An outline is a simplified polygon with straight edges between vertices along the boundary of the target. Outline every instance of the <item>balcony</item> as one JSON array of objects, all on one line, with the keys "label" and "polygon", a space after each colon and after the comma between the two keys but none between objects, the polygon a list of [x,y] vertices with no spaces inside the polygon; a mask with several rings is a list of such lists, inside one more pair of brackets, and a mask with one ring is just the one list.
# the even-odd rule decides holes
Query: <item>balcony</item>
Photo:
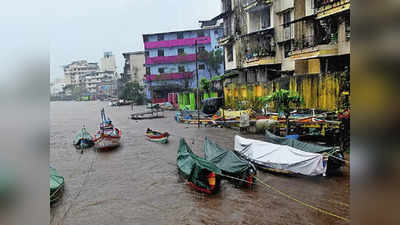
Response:
[{"label": "balcony", "polygon": [[175,63],[190,62],[194,62],[196,59],[196,54],[188,54],[186,55],[168,56],[149,57],[146,57],[145,62],[146,65],[159,64],[168,64]]},{"label": "balcony", "polygon": [[145,80],[148,81],[152,81],[169,80],[175,80],[191,78],[193,77],[193,72],[183,72],[179,73],[171,73],[156,75],[145,75]]},{"label": "balcony", "polygon": [[317,19],[320,19],[329,16],[348,10],[350,10],[350,0],[318,0],[316,1],[317,15]]},{"label": "balcony", "polygon": [[166,48],[168,48],[180,46],[191,46],[195,45],[195,42],[196,40],[198,44],[207,44],[211,43],[211,38],[209,37],[197,37],[195,38],[180,39],[174,40],[159,41],[151,42],[146,42],[144,43],[145,47],[145,49]]},{"label": "balcony", "polygon": [[329,56],[333,56],[338,54],[338,46],[337,41],[327,41],[323,39],[317,39],[313,37],[315,36],[308,36],[301,39],[294,40],[294,44],[292,50],[289,55],[290,55],[290,58],[295,59],[303,59],[320,57]]}]

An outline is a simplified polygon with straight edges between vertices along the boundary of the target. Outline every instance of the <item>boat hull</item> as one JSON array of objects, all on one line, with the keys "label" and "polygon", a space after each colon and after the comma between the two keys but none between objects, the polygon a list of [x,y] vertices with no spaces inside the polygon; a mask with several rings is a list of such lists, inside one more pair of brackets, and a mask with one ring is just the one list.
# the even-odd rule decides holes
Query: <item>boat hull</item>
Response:
[{"label": "boat hull", "polygon": [[161,143],[165,144],[169,142],[168,141],[169,133],[167,132],[162,133],[158,131],[151,130],[149,129],[146,133],[145,135],[149,141]]},{"label": "boat hull", "polygon": [[106,137],[100,140],[96,141],[95,146],[95,148],[100,150],[101,149],[103,150],[115,148],[119,146],[120,146],[120,138],[108,138]]},{"label": "boat hull", "polygon": [[113,149],[120,146],[121,132],[119,129],[115,128],[114,128],[116,132],[114,132],[118,135],[104,135],[102,136],[100,131],[99,130],[95,136],[95,141],[94,147],[99,150],[106,150]]}]

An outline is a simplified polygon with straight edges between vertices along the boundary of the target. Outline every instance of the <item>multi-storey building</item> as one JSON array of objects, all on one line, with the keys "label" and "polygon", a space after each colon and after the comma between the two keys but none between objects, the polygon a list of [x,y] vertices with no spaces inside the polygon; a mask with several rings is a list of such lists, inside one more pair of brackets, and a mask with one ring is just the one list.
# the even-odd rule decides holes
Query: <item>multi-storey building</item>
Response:
[{"label": "multi-storey building", "polygon": [[97,63],[89,63],[85,60],[78,60],[80,61],[75,61],[69,64],[64,66],[64,72],[65,84],[68,85],[80,85],[80,76],[93,72],[95,72],[99,71],[99,67]]},{"label": "multi-storey building", "polygon": [[295,0],[294,13],[294,20],[286,24],[294,30],[294,37],[289,55],[295,62],[295,74],[324,74],[339,71],[344,71],[350,64],[350,0]]},{"label": "multi-storey building", "polygon": [[116,72],[117,69],[116,64],[115,56],[111,53],[113,52],[104,52],[104,56],[100,59],[100,67],[101,71],[106,72],[104,71],[112,72]]},{"label": "multi-storey building", "polygon": [[[350,58],[350,0],[221,0],[222,10],[221,14],[206,23],[211,24],[216,20],[223,19],[224,36],[218,39],[219,45],[225,48],[225,75],[223,81],[218,84],[224,88],[225,103],[236,100],[263,96],[280,87],[300,92],[306,99],[305,106],[331,110],[335,108],[341,93],[339,89],[341,79],[331,74],[348,71]],[[317,80],[318,76],[309,77],[314,74],[329,74],[329,78],[323,77]],[[278,79],[280,83],[275,83]]]},{"label": "multi-storey building", "polygon": [[122,75],[122,80],[125,82],[132,81],[137,82],[141,85],[144,85],[144,75],[146,74],[145,59],[145,55],[144,51],[139,51],[137,52],[132,52],[122,53],[123,56],[125,60],[124,67],[124,71]]},{"label": "multi-storey building", "polygon": [[104,83],[112,83],[116,81],[114,72],[108,71],[106,72],[92,72],[81,76],[81,80],[80,82],[82,87],[90,94],[97,94],[98,86],[103,84]]},{"label": "multi-storey building", "polygon": [[[146,94],[149,99],[151,95],[154,102],[160,102],[167,101],[168,93],[180,92],[192,88],[196,87],[195,65],[196,55],[195,43],[197,42],[198,52],[198,56],[205,51],[209,52],[218,48],[218,44],[217,39],[223,36],[223,29],[220,25],[201,29],[178,31],[164,33],[146,34],[143,35],[145,50],[145,59],[146,73],[145,78]],[[198,57],[198,70],[199,80],[204,77],[209,79],[213,76],[222,74],[224,70],[223,61],[216,70],[211,69],[207,62]]]}]

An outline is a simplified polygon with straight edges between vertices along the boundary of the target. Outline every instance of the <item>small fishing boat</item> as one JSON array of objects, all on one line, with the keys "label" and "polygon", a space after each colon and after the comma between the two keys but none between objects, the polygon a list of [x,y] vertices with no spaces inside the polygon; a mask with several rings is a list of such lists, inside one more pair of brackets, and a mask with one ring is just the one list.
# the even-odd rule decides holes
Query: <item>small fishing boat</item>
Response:
[{"label": "small fishing boat", "polygon": [[101,150],[111,149],[120,146],[121,133],[120,129],[114,127],[111,120],[105,116],[105,113],[103,108],[101,112],[102,121],[100,125],[100,129],[95,135],[94,141],[95,145],[95,148]]},{"label": "small fishing boat", "polygon": [[50,204],[52,204],[56,202],[62,197],[62,193],[64,188],[64,177],[61,176],[54,168],[50,166]]},{"label": "small fishing boat", "polygon": [[220,175],[223,172],[213,163],[194,154],[186,142],[184,138],[182,138],[178,149],[177,158],[177,166],[180,173],[188,183],[191,187],[198,191],[205,193],[210,194],[216,193],[219,189],[220,185]]},{"label": "small fishing boat", "polygon": [[327,170],[329,172],[337,170],[341,167],[345,165],[344,160],[344,156],[340,149],[333,147],[327,147],[300,141],[296,139],[290,138],[288,136],[284,137],[277,136],[266,130],[265,135],[265,141],[275,144],[282,145],[286,145],[300,150],[306,152],[324,154],[328,154]]},{"label": "small fishing boat", "polygon": [[75,136],[73,143],[76,149],[84,149],[92,147],[94,144],[94,140],[93,136],[89,134],[89,133],[84,126]]},{"label": "small fishing boat", "polygon": [[147,134],[145,134],[148,140],[155,142],[163,143],[164,144],[168,143],[168,141],[169,133],[167,132],[162,133],[162,132],[150,129],[151,128],[147,128],[146,133]]},{"label": "small fishing boat", "polygon": [[205,159],[210,161],[216,165],[221,170],[223,174],[233,178],[229,178],[231,182],[238,186],[244,186],[251,187],[254,183],[254,177],[256,174],[256,170],[255,166],[251,163],[243,159],[236,155],[233,151],[224,149],[219,146],[214,142],[210,140],[206,136],[204,143],[204,147]]},{"label": "small fishing boat", "polygon": [[327,158],[322,154],[301,151],[301,150],[285,145],[280,145],[262,141],[244,138],[237,135],[236,134],[234,144],[234,149],[239,155],[253,163],[259,168],[275,172],[290,174],[300,174],[308,176],[314,176],[321,175],[325,176],[327,167]]}]

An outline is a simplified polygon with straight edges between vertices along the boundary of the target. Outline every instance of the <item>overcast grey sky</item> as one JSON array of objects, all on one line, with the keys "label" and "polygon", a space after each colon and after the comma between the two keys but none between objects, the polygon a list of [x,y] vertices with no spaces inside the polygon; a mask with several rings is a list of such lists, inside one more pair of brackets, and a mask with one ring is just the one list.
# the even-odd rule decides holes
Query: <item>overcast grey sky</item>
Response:
[{"label": "overcast grey sky", "polygon": [[63,74],[62,65],[65,65],[75,60],[86,59],[91,62],[98,62],[102,56],[104,51],[111,51],[116,55],[118,72],[122,72],[123,58],[121,53],[123,52],[143,50],[142,33],[148,33],[163,32],[186,29],[199,28],[199,20],[210,19],[220,13],[220,0],[214,0],[97,0],[83,1],[81,0],[70,0],[66,1],[52,1],[53,7],[49,10],[51,22],[50,37],[50,72],[52,78],[56,77],[63,78]]}]

